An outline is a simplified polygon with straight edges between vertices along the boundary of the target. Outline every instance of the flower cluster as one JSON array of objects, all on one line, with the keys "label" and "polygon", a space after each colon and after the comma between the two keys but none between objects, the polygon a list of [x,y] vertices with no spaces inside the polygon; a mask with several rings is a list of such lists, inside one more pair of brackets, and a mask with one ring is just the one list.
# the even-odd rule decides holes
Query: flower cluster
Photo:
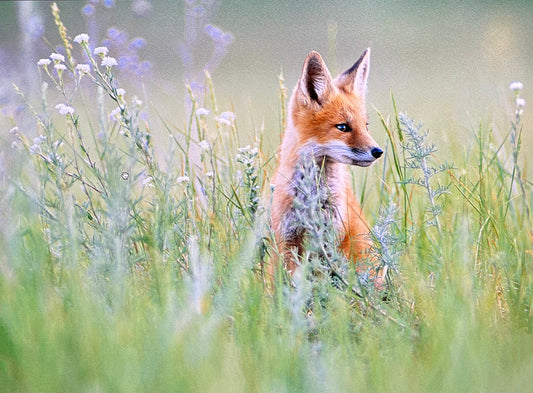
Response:
[{"label": "flower cluster", "polygon": [[99,46],[101,47],[96,47],[93,52],[94,55],[97,55],[103,58],[108,54],[109,50],[108,48],[104,46]]},{"label": "flower cluster", "polygon": [[259,151],[257,147],[252,148],[249,144],[247,146],[240,148],[237,149],[238,153],[236,157],[236,161],[243,164],[244,166],[248,167],[252,166],[254,162],[258,155]]},{"label": "flower cluster", "polygon": [[520,117],[523,113],[524,108],[526,104],[526,100],[521,97],[520,98],[520,93],[523,88],[523,84],[520,82],[512,82],[509,86],[510,90],[514,92],[515,96],[515,100],[516,116]]},{"label": "flower cluster", "polygon": [[[112,60],[108,59],[104,60],[102,66],[109,67],[117,67],[120,71],[124,71],[137,77],[143,77],[151,73],[152,65],[149,61],[140,61],[139,50],[146,48],[146,39],[139,37],[135,37],[130,40],[126,32],[115,27],[111,27],[107,29],[105,37],[100,42],[98,39],[98,33],[100,29],[99,22],[98,11],[106,12],[115,7],[115,0],[89,0],[85,6],[81,10],[83,15],[85,15],[89,32],[94,41],[93,44],[99,43],[100,47],[110,48],[117,55],[115,59],[116,63]],[[131,6],[131,10],[136,16],[141,17],[148,15],[152,7],[151,2],[147,0],[135,0]],[[87,37],[83,36],[79,40]],[[108,54],[104,52],[104,57]]]},{"label": "flower cluster", "polygon": [[222,31],[221,29],[213,25],[209,24],[204,27],[204,32],[214,41],[215,45],[220,45],[225,47],[233,43],[234,39],[233,35],[231,33]]},{"label": "flower cluster", "polygon": [[61,54],[53,52],[49,57],[50,58],[43,58],[39,60],[38,59],[37,65],[46,69],[47,69],[47,66],[53,63],[54,64],[54,68],[60,77],[63,74],[61,73],[67,69],[66,64],[62,64],[65,62],[65,57]]},{"label": "flower cluster", "polygon": [[209,115],[210,111],[204,108],[198,108],[195,113],[198,117],[203,118]]},{"label": "flower cluster", "polygon": [[236,161],[244,166],[244,185],[248,192],[248,210],[252,216],[255,215],[259,205],[259,186],[257,170],[255,162],[259,154],[259,149],[256,147],[253,148],[249,145],[242,148],[238,148],[238,153],[236,157]]},{"label": "flower cluster", "polygon": [[80,72],[80,74],[89,74],[90,72],[90,65],[88,64],[79,64],[76,66],[76,70]]},{"label": "flower cluster", "polygon": [[130,40],[127,33],[114,27],[112,27],[107,30],[107,36],[101,43],[106,47],[112,48],[115,53],[117,53],[116,64],[119,70],[132,74],[138,77],[143,77],[151,73],[152,65],[149,61],[141,60],[138,52],[147,46],[146,40],[141,37],[135,37]]},{"label": "flower cluster", "polygon": [[209,151],[211,147],[208,141],[204,140],[203,140],[199,142],[199,147],[200,147],[202,151]]},{"label": "flower cluster", "polygon": [[223,125],[227,126],[231,126],[233,125],[235,120],[235,116],[233,112],[224,112],[219,115],[220,116],[215,117],[215,121],[220,124]]},{"label": "flower cluster", "polygon": [[188,176],[184,175],[185,176],[181,176],[176,179],[176,182],[178,185],[185,184],[189,183],[190,179]]},{"label": "flower cluster", "polygon": [[[212,1],[186,0],[184,4],[185,25],[183,41],[179,44],[177,50],[183,65],[186,85],[190,86],[193,92],[196,97],[201,97],[205,90],[205,73],[212,73],[218,66],[225,56],[230,45],[234,40],[233,35],[210,23],[211,19],[215,14],[217,6],[216,2]],[[212,47],[212,53],[206,56],[205,47]]]},{"label": "flower cluster", "polygon": [[44,135],[39,135],[39,136],[33,139],[33,143],[30,147],[29,149],[31,154],[40,154],[41,152],[41,144],[48,138]]},{"label": "flower cluster", "polygon": [[78,35],[74,38],[74,42],[79,43],[77,44],[81,44],[83,43],[88,44],[89,40],[89,38],[88,34],[84,33]]},{"label": "flower cluster", "polygon": [[68,105],[60,103],[54,107],[58,110],[61,115],[65,116],[74,114],[75,110],[74,108]]}]

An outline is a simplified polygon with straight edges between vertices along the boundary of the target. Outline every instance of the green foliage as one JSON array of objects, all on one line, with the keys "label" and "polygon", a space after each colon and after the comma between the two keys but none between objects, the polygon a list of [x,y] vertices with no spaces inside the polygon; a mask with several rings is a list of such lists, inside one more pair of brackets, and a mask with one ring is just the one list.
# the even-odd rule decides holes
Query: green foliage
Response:
[{"label": "green foliage", "polygon": [[[361,278],[320,240],[331,238],[317,194],[302,202],[317,213],[313,222],[302,222],[317,229],[308,249],[312,261],[289,281],[280,277],[274,291],[266,287],[262,264],[275,252],[268,242],[268,157],[261,149],[261,135],[252,147],[239,148],[235,117],[228,112],[219,114],[212,87],[202,109],[192,96],[192,114],[182,129],[164,122],[164,130],[150,130],[139,116],[141,102],[126,99],[113,76],[112,67],[103,66],[84,48],[93,68],[89,76],[77,73],[71,54],[63,77],[71,72],[71,83],[65,83],[61,76],[46,72],[47,81],[57,87],[63,104],[77,110],[60,116],[48,106],[49,95],[43,81],[42,108],[32,110],[40,135],[33,140],[20,129],[14,131],[18,146],[9,175],[1,177],[0,215],[4,223],[0,232],[0,391],[518,391],[529,391],[533,357],[532,320],[533,248],[530,216],[532,184],[519,166],[521,120],[517,110],[507,137],[498,141],[490,126],[480,126],[467,146],[464,160],[455,168],[442,164],[447,153],[424,147],[418,125],[394,109],[391,119],[380,118],[388,137],[387,156],[375,170],[386,189],[366,196],[377,215],[372,232],[376,244],[375,255],[388,269],[387,294],[360,285]],[[154,148],[152,133],[168,133],[168,152]],[[329,279],[330,269],[337,269],[340,282]],[[111,120],[104,114],[116,106]]]}]

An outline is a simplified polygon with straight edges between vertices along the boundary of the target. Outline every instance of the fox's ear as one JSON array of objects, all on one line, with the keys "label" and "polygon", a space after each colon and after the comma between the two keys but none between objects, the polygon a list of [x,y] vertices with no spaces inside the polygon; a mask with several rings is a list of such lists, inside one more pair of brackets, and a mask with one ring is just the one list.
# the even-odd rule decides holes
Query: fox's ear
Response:
[{"label": "fox's ear", "polygon": [[332,79],[329,71],[327,67],[319,53],[313,51],[307,56],[299,82],[299,87],[298,87],[300,98],[307,104],[314,102],[321,104],[327,101],[332,89]]},{"label": "fox's ear", "polygon": [[363,98],[366,96],[368,75],[370,66],[370,48],[368,48],[351,68],[347,70],[336,78],[335,82],[337,86],[349,92],[353,92]]}]

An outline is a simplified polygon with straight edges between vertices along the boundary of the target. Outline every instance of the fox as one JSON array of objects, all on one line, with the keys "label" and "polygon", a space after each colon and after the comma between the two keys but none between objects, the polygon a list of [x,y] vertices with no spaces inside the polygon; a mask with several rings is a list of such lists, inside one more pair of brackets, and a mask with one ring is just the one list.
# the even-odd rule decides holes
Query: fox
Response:
[{"label": "fox", "polygon": [[[294,200],[299,194],[298,178],[302,160],[313,159],[322,169],[323,178],[317,181],[316,187],[327,187],[327,199],[323,206],[331,206],[333,226],[338,240],[338,246],[346,258],[357,266],[358,261],[369,256],[370,241],[368,224],[352,189],[348,165],[368,167],[383,155],[383,151],[369,133],[366,106],[367,83],[370,65],[370,48],[367,48],[354,65],[333,79],[321,55],[315,51],[310,52],[305,60],[301,74],[289,101],[286,124],[278,154],[278,165],[273,178],[273,189],[271,211],[271,222],[276,246],[284,267],[292,276],[300,264],[296,256],[302,256],[306,233],[304,228],[294,227],[295,213]],[[268,267],[270,278],[274,276],[279,260],[275,258]]]}]

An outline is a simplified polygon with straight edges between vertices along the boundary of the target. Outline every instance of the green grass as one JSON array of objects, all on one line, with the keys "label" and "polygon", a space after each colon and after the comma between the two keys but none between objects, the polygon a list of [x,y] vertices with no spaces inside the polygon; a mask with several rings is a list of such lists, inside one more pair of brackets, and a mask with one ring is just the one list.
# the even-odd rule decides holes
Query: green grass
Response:
[{"label": "green grass", "polygon": [[[253,147],[243,150],[235,120],[228,125],[215,120],[225,103],[215,104],[213,87],[201,105],[192,98],[192,108],[206,107],[212,112],[204,118],[195,110],[182,128],[166,122],[162,129],[150,129],[139,117],[138,105],[118,94],[113,72],[99,66],[77,85],[43,75],[49,84],[58,86],[60,94],[45,99],[74,106],[77,112],[62,117],[44,98],[33,114],[42,139],[37,143],[22,130],[14,131],[18,147],[10,152],[11,164],[2,178],[0,256],[0,391],[530,391],[530,376],[533,369],[532,311],[533,253],[531,222],[532,183],[521,170],[520,139],[522,123],[519,115],[509,121],[508,135],[498,138],[486,124],[465,137],[463,158],[453,166],[440,165],[450,158],[441,150],[426,152],[413,165],[412,148],[426,145],[406,146],[408,130],[394,104],[391,116],[382,116],[382,129],[388,136],[386,157],[365,173],[366,179],[354,179],[371,222],[383,225],[377,248],[390,267],[388,299],[360,283],[353,269],[346,273],[349,289],[298,277],[293,288],[281,273],[275,291],[266,290],[262,264],[273,254],[268,227],[269,181],[276,160],[261,148],[266,135],[258,130]],[[108,120],[107,113],[119,105],[118,121]],[[156,139],[170,142],[155,150],[152,141]],[[210,142],[205,151],[197,147],[200,139]],[[282,93],[280,118],[285,117]],[[393,214],[386,222],[384,211]]]}]

